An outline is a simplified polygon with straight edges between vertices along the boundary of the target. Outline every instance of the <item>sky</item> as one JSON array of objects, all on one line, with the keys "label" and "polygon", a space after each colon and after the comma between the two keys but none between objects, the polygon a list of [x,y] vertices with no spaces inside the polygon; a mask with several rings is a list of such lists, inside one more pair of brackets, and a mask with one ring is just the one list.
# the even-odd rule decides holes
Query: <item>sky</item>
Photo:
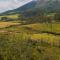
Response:
[{"label": "sky", "polygon": [[0,0],[0,13],[1,13],[5,11],[14,9],[19,7],[33,0]]}]

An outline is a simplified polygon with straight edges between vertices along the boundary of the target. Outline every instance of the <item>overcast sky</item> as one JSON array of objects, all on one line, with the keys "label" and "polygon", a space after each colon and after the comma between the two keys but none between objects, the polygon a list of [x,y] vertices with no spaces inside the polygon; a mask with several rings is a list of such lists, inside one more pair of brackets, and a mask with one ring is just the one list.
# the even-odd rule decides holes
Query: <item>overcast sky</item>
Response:
[{"label": "overcast sky", "polygon": [[0,13],[5,11],[8,10],[14,9],[23,5],[33,0],[0,0]]}]

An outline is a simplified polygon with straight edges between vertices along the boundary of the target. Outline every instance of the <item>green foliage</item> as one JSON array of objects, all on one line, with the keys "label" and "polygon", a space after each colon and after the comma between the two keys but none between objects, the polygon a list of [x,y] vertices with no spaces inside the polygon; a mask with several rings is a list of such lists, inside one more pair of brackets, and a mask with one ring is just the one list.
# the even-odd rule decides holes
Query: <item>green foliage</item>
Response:
[{"label": "green foliage", "polygon": [[55,20],[60,22],[60,13],[56,13],[55,16]]}]

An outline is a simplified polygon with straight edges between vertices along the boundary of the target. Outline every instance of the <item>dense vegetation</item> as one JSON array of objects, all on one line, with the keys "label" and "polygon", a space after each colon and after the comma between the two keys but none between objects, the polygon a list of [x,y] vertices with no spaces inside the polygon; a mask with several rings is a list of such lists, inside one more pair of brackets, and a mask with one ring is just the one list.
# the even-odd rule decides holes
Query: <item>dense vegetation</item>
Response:
[{"label": "dense vegetation", "polygon": [[[19,33],[11,32],[13,33],[8,32],[6,33],[0,33],[0,60],[60,60],[60,41],[59,43],[60,40],[57,39],[57,42],[56,41],[53,45],[53,40],[50,44],[47,40],[41,40],[43,39],[37,40],[31,39],[31,37],[28,33],[24,33],[24,32]],[[49,37],[52,38],[52,37],[53,36]],[[57,43],[58,41],[58,44],[55,43]]]},{"label": "dense vegetation", "polygon": [[16,14],[10,15],[0,16],[1,20],[0,21],[0,26],[1,24],[0,29],[0,60],[60,60],[60,13],[42,13],[44,12],[39,13],[39,10],[35,16],[33,14],[32,17],[28,17],[20,14]]},{"label": "dense vegetation", "polygon": [[[54,25],[52,27],[52,31],[49,23],[48,25],[45,23],[46,24],[42,23],[36,23],[34,24],[28,24],[22,25],[24,24],[20,25],[14,25],[6,27],[0,29],[0,60],[60,60],[60,35],[56,34],[52,34],[47,32],[48,33],[45,32],[45,33],[41,31],[49,31],[51,32],[51,31],[55,33],[60,33],[60,27],[59,29],[60,25],[59,23],[55,23],[51,25]],[[8,23],[10,23],[9,21]]]}]

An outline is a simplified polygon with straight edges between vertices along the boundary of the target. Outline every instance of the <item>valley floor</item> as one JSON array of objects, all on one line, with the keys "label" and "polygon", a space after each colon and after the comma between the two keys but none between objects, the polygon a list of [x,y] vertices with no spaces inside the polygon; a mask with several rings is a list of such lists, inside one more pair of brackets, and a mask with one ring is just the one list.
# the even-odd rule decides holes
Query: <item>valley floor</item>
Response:
[{"label": "valley floor", "polygon": [[0,22],[0,59],[3,60],[60,60],[60,23],[41,23],[27,24],[23,25],[22,23],[18,22]]}]

